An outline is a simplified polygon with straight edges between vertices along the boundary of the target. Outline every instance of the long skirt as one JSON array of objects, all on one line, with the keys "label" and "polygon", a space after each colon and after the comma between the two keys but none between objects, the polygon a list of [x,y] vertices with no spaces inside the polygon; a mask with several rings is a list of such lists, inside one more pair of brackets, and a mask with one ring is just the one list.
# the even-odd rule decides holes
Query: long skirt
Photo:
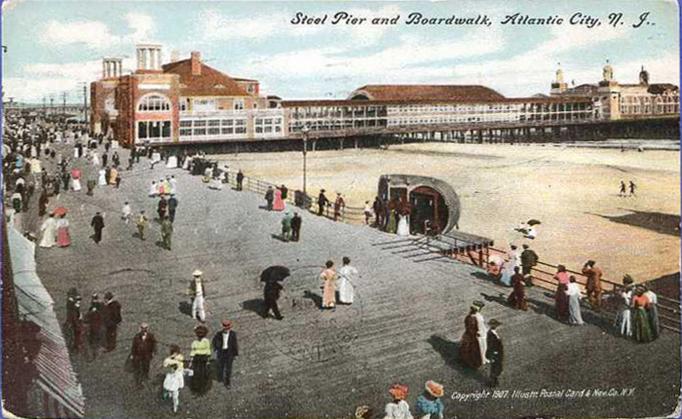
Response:
[{"label": "long skirt", "polygon": [[658,314],[657,305],[651,303],[647,311],[650,323],[651,332],[654,339],[660,335],[660,327]]},{"label": "long skirt", "polygon": [[527,310],[527,301],[525,295],[525,291],[522,287],[520,290],[515,289],[508,297],[507,301],[513,308],[523,310]]},{"label": "long skirt", "polygon": [[621,336],[629,337],[632,335],[631,318],[631,312],[629,308],[623,309],[618,312],[615,322],[615,326],[618,332]]},{"label": "long skirt", "polygon": [[211,383],[210,374],[208,365],[209,355],[194,355],[192,362],[193,375],[191,376],[189,386],[192,393],[201,395],[206,393],[210,389]]},{"label": "long skirt", "polygon": [[478,369],[482,364],[482,355],[480,349],[478,340],[475,336],[464,333],[460,341],[459,354],[460,361],[466,366],[473,369]]},{"label": "long skirt", "polygon": [[564,321],[568,319],[569,315],[569,306],[568,297],[565,292],[566,290],[566,285],[560,284],[557,290],[555,295],[555,299],[556,315],[559,320]]},{"label": "long skirt", "polygon": [[80,191],[82,187],[81,188],[81,183],[79,179],[72,179],[72,187],[74,191]]},{"label": "long skirt", "polygon": [[339,297],[339,301],[345,304],[349,304],[353,303],[353,288],[350,282],[345,278],[341,277],[338,281]]},{"label": "long skirt", "polygon": [[70,235],[69,232],[68,227],[62,227],[57,229],[57,245],[60,247],[68,247],[71,243]]},{"label": "long skirt", "polygon": [[334,281],[328,280],[324,281],[323,295],[322,308],[331,308],[335,307],[336,294],[335,296],[336,287]]},{"label": "long skirt", "polygon": [[280,194],[276,194],[274,199],[273,208],[274,211],[283,211],[285,208],[285,203],[279,195]]},{"label": "long skirt", "polygon": [[649,319],[645,308],[640,307],[640,308],[633,309],[633,336],[636,341],[644,343],[649,342],[653,340]]},{"label": "long skirt", "polygon": [[386,231],[390,233],[396,233],[397,229],[397,225],[396,218],[395,214],[392,211],[389,217],[389,218],[387,226]]},{"label": "long skirt", "polygon": [[574,294],[568,297],[569,318],[568,320],[570,324],[575,325],[583,325],[584,323],[582,318],[581,313],[579,294]]}]

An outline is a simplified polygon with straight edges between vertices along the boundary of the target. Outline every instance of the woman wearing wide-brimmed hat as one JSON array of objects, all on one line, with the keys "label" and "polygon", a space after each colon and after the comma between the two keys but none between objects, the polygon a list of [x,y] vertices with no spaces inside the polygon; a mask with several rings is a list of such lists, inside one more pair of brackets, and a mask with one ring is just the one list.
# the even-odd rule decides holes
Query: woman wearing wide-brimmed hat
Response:
[{"label": "woman wearing wide-brimmed hat", "polygon": [[417,399],[415,407],[416,411],[416,416],[421,419],[430,419],[443,418],[444,406],[440,399],[444,394],[444,389],[442,385],[431,380],[430,380],[425,383],[425,390]]},{"label": "woman wearing wide-brimmed hat", "polygon": [[389,392],[393,398],[393,400],[385,406],[385,415],[384,419],[414,419],[410,411],[408,403],[405,400],[408,394],[408,386],[401,384],[393,384],[389,390]]},{"label": "woman wearing wide-brimmed hat", "polygon": [[192,342],[190,355],[191,359],[191,368],[193,372],[189,386],[191,391],[195,394],[205,394],[210,387],[211,381],[209,375],[209,370],[208,363],[211,353],[211,346],[210,341],[206,337],[209,331],[205,325],[197,325],[194,330],[197,339]]}]

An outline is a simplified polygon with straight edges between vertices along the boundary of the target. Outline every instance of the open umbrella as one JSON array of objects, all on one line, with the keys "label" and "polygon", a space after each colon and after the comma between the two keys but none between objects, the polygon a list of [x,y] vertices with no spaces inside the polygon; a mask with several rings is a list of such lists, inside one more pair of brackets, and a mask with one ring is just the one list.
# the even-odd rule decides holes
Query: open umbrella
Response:
[{"label": "open umbrella", "polygon": [[53,210],[53,214],[56,216],[60,216],[64,215],[69,211],[64,207],[58,207]]},{"label": "open umbrella", "polygon": [[75,179],[80,179],[81,173],[82,172],[78,169],[72,169],[71,174],[72,178]]},{"label": "open umbrella", "polygon": [[540,223],[542,222],[536,219],[532,219],[528,221],[527,224],[531,226],[538,225],[542,224]]},{"label": "open umbrella", "polygon": [[260,280],[263,282],[268,282],[281,281],[285,279],[286,277],[290,276],[290,272],[289,268],[282,266],[271,266],[262,271]]}]

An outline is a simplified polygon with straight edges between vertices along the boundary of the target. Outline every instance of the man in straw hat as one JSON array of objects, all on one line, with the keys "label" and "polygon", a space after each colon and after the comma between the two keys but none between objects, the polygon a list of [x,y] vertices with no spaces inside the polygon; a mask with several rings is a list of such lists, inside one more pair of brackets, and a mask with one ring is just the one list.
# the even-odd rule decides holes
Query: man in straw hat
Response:
[{"label": "man in straw hat", "polygon": [[212,340],[212,346],[218,361],[218,366],[217,375],[218,381],[223,383],[228,390],[231,386],[231,379],[232,365],[235,357],[238,356],[238,343],[236,334],[232,329],[232,322],[229,320],[222,320],[223,330],[216,333]]},{"label": "man in straw hat", "polygon": [[490,328],[487,334],[487,345],[486,358],[491,362],[490,375],[490,386],[495,388],[498,384],[498,378],[501,374],[503,369],[503,365],[504,351],[502,342],[496,330],[496,329],[501,323],[495,319],[491,319],[488,324]]},{"label": "man in straw hat", "polygon": [[430,380],[425,383],[425,390],[417,399],[415,407],[416,411],[416,416],[420,418],[427,417],[431,419],[442,418],[444,417],[444,405],[440,399],[444,394],[444,389],[442,385],[431,380]]},{"label": "man in straw hat", "polygon": [[204,306],[205,298],[205,289],[203,281],[203,272],[199,270],[195,270],[193,273],[193,278],[190,282],[188,292],[192,300],[192,309],[191,313],[193,318],[197,318],[201,322],[205,322],[205,310]]}]

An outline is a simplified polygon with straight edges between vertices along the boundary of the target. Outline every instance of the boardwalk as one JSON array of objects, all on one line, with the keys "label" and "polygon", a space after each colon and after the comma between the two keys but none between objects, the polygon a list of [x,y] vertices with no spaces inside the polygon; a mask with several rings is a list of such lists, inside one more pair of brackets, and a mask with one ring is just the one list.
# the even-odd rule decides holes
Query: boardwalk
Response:
[{"label": "boardwalk", "polygon": [[[397,238],[363,226],[345,225],[303,213],[302,242],[286,243],[276,239],[282,214],[259,209],[265,203],[259,195],[229,190],[214,191],[184,171],[158,167],[151,171],[145,159],[131,172],[124,172],[121,189],[98,188],[92,198],[83,192],[62,194],[59,202],[70,209],[72,248],[37,250],[39,273],[56,302],[57,317],[64,320],[66,290],[77,285],[86,311],[91,292],[113,291],[124,308],[118,348],[89,364],[78,354],[72,358],[82,381],[88,418],[140,418],[169,416],[170,407],[159,399],[160,375],[145,390],[134,390],[132,377],[122,370],[132,338],[140,321],[147,321],[162,344],[151,368],[154,375],[161,374],[160,364],[171,343],[179,343],[187,355],[195,322],[187,313],[187,283],[194,269],[202,269],[206,278],[208,321],[212,336],[223,317],[232,319],[240,339],[240,355],[235,362],[232,391],[215,384],[206,397],[194,398],[187,389],[181,393],[181,416],[189,418],[212,417],[266,418],[285,417],[349,417],[359,404],[368,404],[381,413],[390,383],[398,381],[409,384],[411,405],[428,378],[445,384],[446,417],[479,418],[568,413],[574,415],[625,416],[662,415],[673,410],[679,390],[679,335],[670,333],[645,346],[618,338],[595,323],[581,328],[562,325],[551,317],[552,301],[540,289],[530,292],[532,311],[516,312],[498,301],[508,291],[479,278],[478,268],[441,260],[418,261],[385,243]],[[503,322],[499,330],[506,346],[506,364],[498,390],[604,390],[617,389],[619,395],[572,398],[565,393],[562,397],[517,398],[485,396],[479,401],[450,399],[452,393],[473,393],[486,389],[482,375],[461,368],[456,361],[457,344],[470,303],[475,299],[488,300],[482,314]],[[157,199],[147,198],[148,184],[168,173],[177,176],[179,201],[172,252],[159,247],[159,225],[153,222],[147,242],[133,237],[136,228],[119,220],[122,203],[129,200],[135,214],[142,207],[150,215],[156,214]],[[356,285],[356,302],[332,312],[321,312],[315,307],[321,293],[317,276],[327,258],[338,262],[348,255],[363,276]],[[287,297],[282,301],[284,320],[262,319],[257,312],[262,294],[258,276],[261,270],[274,263],[291,267],[294,273],[286,282]],[[103,243],[96,245],[91,239],[90,219],[97,209],[106,213]],[[621,389],[635,389],[631,395],[621,395]]]}]

